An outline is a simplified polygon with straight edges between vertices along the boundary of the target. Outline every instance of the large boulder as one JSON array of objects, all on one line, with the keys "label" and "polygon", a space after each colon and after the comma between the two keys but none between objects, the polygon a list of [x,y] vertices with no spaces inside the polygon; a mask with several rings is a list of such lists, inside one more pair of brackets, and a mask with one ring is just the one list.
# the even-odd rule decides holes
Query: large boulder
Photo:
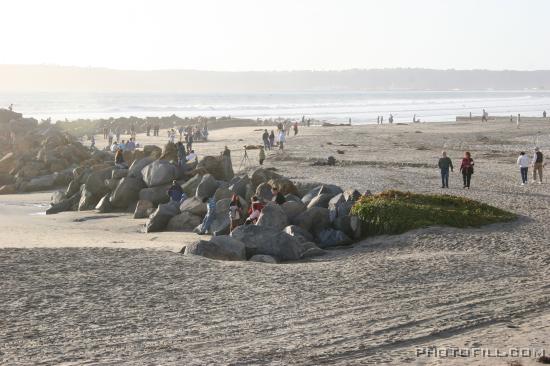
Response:
[{"label": "large boulder", "polygon": [[14,177],[7,173],[0,173],[0,186],[12,184],[15,182]]},{"label": "large boulder", "polygon": [[255,195],[261,201],[271,201],[273,197],[273,195],[271,191],[271,188],[268,183],[261,183],[257,186],[256,190]]},{"label": "large boulder", "polygon": [[133,218],[136,219],[140,219],[147,218],[151,215],[154,210],[154,206],[152,202],[147,200],[144,200],[140,199],[137,203]]},{"label": "large boulder", "polygon": [[180,211],[183,212],[187,212],[193,215],[203,217],[206,215],[207,211],[207,207],[206,203],[202,202],[202,200],[196,197],[191,197],[182,202],[180,206]]},{"label": "large boulder", "polygon": [[211,241],[207,241],[201,240],[186,246],[184,254],[187,255],[197,255],[212,259],[221,260],[237,261],[246,259],[245,253],[245,245],[241,242],[228,236],[213,237]]},{"label": "large boulder", "polygon": [[113,169],[112,174],[112,179],[120,179],[128,176],[129,169]]},{"label": "large boulder", "polygon": [[288,224],[288,219],[286,213],[280,205],[273,203],[268,203],[263,209],[257,221],[256,225],[261,226],[267,227],[279,230],[283,230]]},{"label": "large boulder", "polygon": [[0,195],[14,194],[17,193],[17,189],[15,185],[14,184],[10,184],[8,185],[4,185],[0,186]]},{"label": "large boulder", "polygon": [[162,152],[160,159],[168,161],[172,161],[177,162],[177,147],[174,143],[170,142],[168,142],[165,146]]},{"label": "large boulder", "polygon": [[151,157],[148,156],[141,159],[137,160],[134,161],[131,165],[128,172],[128,176],[141,179],[143,178],[142,171],[144,168],[155,161],[155,159]]},{"label": "large boulder", "polygon": [[203,176],[198,174],[191,178],[182,185],[182,189],[185,194],[189,197],[191,197],[195,195],[197,190],[198,185],[201,183]]},{"label": "large boulder", "polygon": [[227,198],[232,198],[233,192],[227,188],[223,187],[219,187],[215,192],[214,195],[214,199],[217,201]]},{"label": "large boulder", "polygon": [[81,195],[78,207],[78,211],[82,211],[91,210],[95,208],[101,197],[102,196],[97,196],[87,188],[86,184],[84,184],[81,191]]},{"label": "large boulder", "polygon": [[59,174],[60,173],[55,173],[51,174],[33,178],[25,185],[25,191],[30,192],[44,190],[49,190],[55,187]]},{"label": "large boulder", "polygon": [[146,200],[152,202],[156,206],[162,203],[166,203],[170,200],[167,192],[170,186],[171,185],[165,185],[161,186],[154,187],[141,189],[139,193],[139,200]]},{"label": "large boulder", "polygon": [[316,236],[316,242],[320,248],[326,248],[339,246],[343,246],[352,244],[352,240],[344,233],[341,231],[329,228],[319,232]]},{"label": "large boulder", "polygon": [[254,255],[248,260],[251,262],[265,263],[272,264],[277,264],[277,260],[273,256],[267,255]]},{"label": "large boulder", "polygon": [[47,215],[51,214],[55,214],[61,212],[68,211],[72,211],[76,210],[77,207],[80,199],[80,193],[78,193],[68,198],[63,200],[56,204],[52,204],[50,208],[45,211]]},{"label": "large boulder", "polygon": [[162,153],[162,149],[159,147],[155,145],[146,145],[143,147],[143,151],[145,155],[145,156],[153,158],[155,160],[161,157]]},{"label": "large boulder", "polygon": [[141,172],[143,177],[143,180],[148,187],[152,187],[169,184],[177,177],[176,167],[168,161],[164,160],[158,160],[144,167]]},{"label": "large boulder", "polygon": [[307,206],[308,208],[315,207],[319,207],[328,208],[329,203],[330,201],[333,197],[331,194],[327,193],[320,193],[309,202]]},{"label": "large boulder", "polygon": [[281,205],[281,206],[287,217],[289,222],[292,222],[293,219],[307,209],[306,205],[300,201],[287,201]]},{"label": "large boulder", "polygon": [[269,169],[259,168],[252,173],[251,179],[253,186],[256,187],[260,185],[262,183],[267,183],[269,180],[282,178],[282,176]]},{"label": "large boulder", "polygon": [[271,179],[267,182],[271,187],[279,189],[277,190],[284,195],[290,194],[297,195],[298,195],[298,191],[294,183],[287,178],[283,177],[279,177],[281,178]]},{"label": "large boulder", "polygon": [[247,191],[248,187],[252,184],[248,176],[243,176],[245,177],[234,177],[231,182],[231,185],[229,186],[229,190],[234,193],[242,197],[247,198]]},{"label": "large boulder", "polygon": [[359,192],[355,190],[349,190],[333,197],[329,202],[328,206],[330,213],[330,218],[332,222],[338,217],[343,217],[349,215],[352,207],[360,196]]},{"label": "large boulder", "polygon": [[175,203],[171,202],[159,205],[157,209],[151,215],[147,221],[145,225],[145,232],[156,232],[164,230],[172,218],[180,213],[179,208]]},{"label": "large boulder", "polygon": [[323,230],[329,228],[330,226],[329,212],[327,208],[317,207],[312,207],[303,212],[294,218],[293,224],[299,226],[303,229],[313,234]]},{"label": "large boulder", "polygon": [[230,181],[234,176],[234,174],[230,157],[224,156],[206,156],[197,164],[197,169],[204,171],[210,174],[217,180]]},{"label": "large boulder", "polygon": [[326,251],[318,247],[316,243],[310,242],[306,242],[301,244],[302,246],[302,252],[303,250],[302,258],[305,259],[325,255]]},{"label": "large boulder", "polygon": [[105,194],[110,191],[106,181],[112,178],[113,170],[112,168],[104,168],[84,174],[81,178],[86,186],[88,191],[97,196],[101,196]]},{"label": "large boulder", "polygon": [[310,202],[312,200],[317,196],[321,194],[327,194],[331,195],[331,198],[340,193],[344,193],[340,187],[333,185],[328,184],[326,185],[321,185],[316,187],[312,189],[302,197],[302,202],[308,205]]},{"label": "large boulder", "polygon": [[284,232],[296,238],[302,242],[312,242],[314,239],[313,235],[306,230],[296,225],[288,225],[284,230]]},{"label": "large boulder", "polygon": [[111,205],[116,208],[123,208],[125,209],[129,207],[129,205],[139,200],[139,194],[144,185],[143,181],[136,178],[127,177],[122,179],[116,188],[112,193],[110,200]]},{"label": "large boulder", "polygon": [[210,174],[207,174],[202,177],[201,181],[198,185],[196,191],[195,196],[199,198],[212,197],[215,193],[219,186],[219,182]]},{"label": "large boulder", "polygon": [[111,194],[109,193],[102,197],[99,201],[95,208],[99,213],[106,213],[110,212],[114,209],[113,208],[110,202],[110,198]]},{"label": "large boulder", "polygon": [[201,217],[192,214],[188,212],[183,212],[171,218],[167,225],[166,230],[171,231],[191,231],[201,223],[202,219]]},{"label": "large boulder", "polygon": [[299,260],[302,255],[302,248],[299,240],[288,234],[282,231],[263,226],[251,225],[242,225],[232,231],[230,236],[244,243],[246,247],[246,255],[249,258],[257,254],[271,255],[281,261]]}]

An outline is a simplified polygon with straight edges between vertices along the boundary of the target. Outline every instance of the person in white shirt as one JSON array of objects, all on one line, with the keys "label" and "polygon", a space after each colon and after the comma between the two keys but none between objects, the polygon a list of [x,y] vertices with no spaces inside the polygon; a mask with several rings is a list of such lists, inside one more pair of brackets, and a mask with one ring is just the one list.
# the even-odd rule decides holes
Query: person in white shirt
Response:
[{"label": "person in white shirt", "polygon": [[280,150],[284,150],[284,144],[286,140],[285,130],[281,130],[279,133],[278,140],[279,138],[279,148]]},{"label": "person in white shirt", "polygon": [[116,152],[119,148],[119,146],[116,141],[114,142],[113,143],[110,148],[111,152]]},{"label": "person in white shirt", "polygon": [[194,152],[194,150],[191,150],[189,154],[187,155],[186,160],[192,162],[196,160],[197,159],[197,155]]},{"label": "person in white shirt", "polygon": [[528,184],[528,170],[530,162],[530,160],[528,156],[522,151],[519,156],[517,160],[517,164],[520,168],[521,177],[522,181],[521,185],[524,186],[527,182]]}]

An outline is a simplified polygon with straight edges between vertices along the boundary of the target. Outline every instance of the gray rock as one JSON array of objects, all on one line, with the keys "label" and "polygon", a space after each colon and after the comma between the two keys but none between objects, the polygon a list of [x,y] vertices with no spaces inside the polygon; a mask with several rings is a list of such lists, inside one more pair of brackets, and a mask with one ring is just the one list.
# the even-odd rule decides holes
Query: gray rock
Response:
[{"label": "gray rock", "polygon": [[312,207],[303,212],[294,218],[293,224],[299,226],[303,229],[313,234],[328,228],[330,227],[329,213],[328,209],[320,207]]},{"label": "gray rock", "polygon": [[151,215],[147,221],[145,225],[145,232],[156,232],[164,230],[172,218],[180,213],[179,208],[175,203],[171,202],[159,205],[157,209]]},{"label": "gray rock", "polygon": [[302,203],[301,198],[299,196],[292,194],[289,194],[285,195],[286,202],[287,201],[299,202]]},{"label": "gray rock", "polygon": [[219,186],[218,181],[210,174],[208,174],[203,176],[200,183],[198,184],[195,195],[196,197],[201,198],[208,197],[208,198],[212,197],[215,193]]},{"label": "gray rock", "polygon": [[256,195],[260,201],[271,201],[273,197],[273,195],[271,191],[271,188],[268,183],[261,183],[257,188],[255,193],[255,197]]},{"label": "gray rock", "polygon": [[108,192],[110,192],[114,191],[120,182],[121,179],[106,179],[104,182]]},{"label": "gray rock", "polygon": [[271,255],[279,260],[284,261],[296,260],[300,259],[302,254],[299,240],[281,231],[263,226],[251,225],[244,225],[238,227],[232,231],[231,236],[245,244],[247,257],[249,258],[257,254]]},{"label": "gray rock", "polygon": [[246,198],[248,186],[252,184],[248,176],[243,176],[245,177],[236,177],[233,179],[229,188],[230,191],[242,197]]},{"label": "gray rock", "polygon": [[330,218],[332,222],[338,217],[343,217],[349,215],[352,208],[356,201],[356,197],[353,191],[351,192],[348,191],[347,193],[342,193],[335,196],[330,200],[328,206],[330,213]]},{"label": "gray rock", "polygon": [[281,206],[287,217],[289,222],[292,222],[293,219],[307,209],[306,205],[304,204],[300,201],[288,201],[281,205]]},{"label": "gray rock", "polygon": [[288,219],[286,213],[280,205],[269,202],[263,209],[257,221],[256,225],[263,226],[279,230],[283,230],[288,224]]},{"label": "gray rock", "polygon": [[77,209],[80,198],[80,194],[79,192],[68,198],[63,200],[56,204],[52,204],[50,208],[46,210],[46,214],[48,215],[66,211],[72,211]]},{"label": "gray rock", "polygon": [[59,203],[65,199],[67,198],[67,197],[64,191],[56,191],[52,193],[51,200],[51,204],[55,204],[54,205]]},{"label": "gray rock", "polygon": [[331,198],[338,194],[343,192],[341,188],[337,186],[333,185],[321,185],[316,187],[315,187],[302,197],[302,202],[306,204],[307,205],[309,204],[311,200],[320,194],[328,194],[332,195]]},{"label": "gray rock", "polygon": [[147,156],[147,157],[137,160],[134,161],[131,165],[128,172],[128,176],[140,179],[143,179],[142,170],[147,166],[155,161],[155,159],[151,157]]},{"label": "gray rock", "polygon": [[166,203],[169,201],[169,197],[167,191],[171,185],[164,185],[160,186],[148,188],[144,188],[140,190],[139,197],[140,200],[145,200],[150,201],[156,206],[159,204]]},{"label": "gray rock", "polygon": [[110,202],[113,207],[118,208],[122,208],[126,209],[132,203],[138,201],[139,197],[139,193],[143,187],[143,181],[136,178],[127,177],[122,179],[116,188],[113,192],[110,198]]},{"label": "gray rock", "polygon": [[186,246],[184,254],[187,255],[197,255],[216,260],[225,260],[236,261],[245,259],[245,248],[244,244],[232,238],[223,238],[216,241],[207,241],[201,240],[190,244]]},{"label": "gray rock", "polygon": [[202,175],[197,174],[191,178],[182,185],[182,189],[185,194],[189,197],[191,197],[195,195],[198,186],[202,180]]},{"label": "gray rock", "polygon": [[133,218],[135,219],[139,219],[148,218],[152,213],[154,209],[154,205],[151,201],[145,200],[140,199],[137,203]]},{"label": "gray rock", "polygon": [[344,233],[340,231],[332,229],[326,229],[316,234],[317,243],[320,248],[326,248],[339,246],[343,246],[352,244],[352,240]]},{"label": "gray rock", "polygon": [[338,216],[333,222],[333,228],[344,233],[349,237],[354,239],[356,235],[355,230],[352,226],[352,217],[350,216]]},{"label": "gray rock", "polygon": [[191,231],[201,223],[202,219],[201,217],[192,214],[188,212],[183,212],[171,218],[167,225],[166,230],[171,231]]},{"label": "gray rock", "polygon": [[327,251],[324,250],[318,247],[315,243],[311,242],[304,242],[306,243],[302,243],[302,259],[305,259],[324,255]]},{"label": "gray rock", "polygon": [[120,179],[128,176],[129,169],[113,169],[112,172],[112,179]]},{"label": "gray rock", "polygon": [[253,255],[249,260],[249,261],[254,262],[264,263],[273,264],[277,264],[277,260],[273,257],[269,255]]},{"label": "gray rock", "polygon": [[233,192],[227,188],[223,187],[220,187],[215,191],[214,196],[215,200],[218,201],[222,199],[229,198],[231,198],[233,194]]},{"label": "gray rock", "polygon": [[78,207],[78,211],[82,211],[91,210],[95,208],[101,197],[98,197],[88,190],[86,184],[85,184],[81,187],[83,187],[81,191],[81,195]]},{"label": "gray rock", "polygon": [[315,207],[319,207],[328,208],[328,207],[330,200],[334,197],[330,194],[326,193],[321,193],[312,199],[307,206],[308,208]]},{"label": "gray rock", "polygon": [[110,202],[110,194],[107,194],[101,198],[95,208],[99,213],[106,213],[110,212],[114,209],[113,208]]},{"label": "gray rock", "polygon": [[252,173],[251,180],[254,187],[258,187],[261,183],[267,183],[269,180],[281,178],[282,176],[269,169],[260,168],[256,170]]},{"label": "gray rock", "polygon": [[197,168],[205,171],[212,175],[216,180],[230,181],[234,176],[234,174],[230,157],[222,156],[204,156],[200,161],[197,166]]},{"label": "gray rock", "polygon": [[162,185],[170,184],[177,176],[176,167],[168,161],[164,160],[157,160],[152,163],[144,167],[141,172],[143,180],[148,187],[154,187]]},{"label": "gray rock", "polygon": [[314,240],[313,235],[304,229],[299,226],[293,225],[288,225],[284,230],[284,232],[296,238],[301,242],[310,242]]},{"label": "gray rock", "polygon": [[25,187],[25,191],[30,192],[44,190],[49,190],[55,187],[55,184],[59,173],[52,173],[54,174],[45,175],[33,178],[29,181]]},{"label": "gray rock", "polygon": [[183,212],[187,212],[193,215],[203,217],[206,215],[207,211],[207,207],[206,203],[203,203],[202,200],[196,197],[191,197],[182,202],[180,206],[180,211]]},{"label": "gray rock", "polygon": [[100,197],[104,195],[110,191],[109,187],[106,184],[106,180],[111,178],[113,169],[111,168],[107,168],[99,170],[90,172],[87,174],[85,173],[82,177],[81,181],[85,184],[88,190],[93,194]]}]

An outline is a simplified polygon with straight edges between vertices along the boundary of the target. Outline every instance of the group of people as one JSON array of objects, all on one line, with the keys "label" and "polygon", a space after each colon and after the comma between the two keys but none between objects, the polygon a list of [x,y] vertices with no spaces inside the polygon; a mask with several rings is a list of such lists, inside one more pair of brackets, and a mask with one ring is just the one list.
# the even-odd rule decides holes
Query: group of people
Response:
[{"label": "group of people", "polygon": [[[522,186],[528,184],[528,173],[529,167],[533,167],[533,183],[542,184],[543,179],[544,159],[544,155],[537,146],[531,159],[523,150],[517,159],[517,164],[520,169],[521,181]],[[471,179],[474,172],[474,161],[469,151],[466,151],[461,161],[460,169],[463,179],[463,188],[470,189]],[[443,151],[438,163],[441,175],[442,188],[449,188],[449,175],[454,169],[452,161],[447,155],[446,151]]]},{"label": "group of people", "polygon": [[153,130],[153,136],[158,137],[159,135],[160,127],[158,124],[154,126],[152,126],[149,124],[147,124],[146,127],[146,134],[147,136],[151,136],[151,130]]},{"label": "group of people", "polygon": [[198,156],[192,148],[192,144],[189,144],[185,145],[180,141],[176,143],[178,162],[179,165],[182,166],[188,162],[194,162],[198,160]]},{"label": "group of people", "polygon": [[[228,213],[230,222],[230,233],[239,226],[243,225],[252,225],[256,224],[265,205],[265,203],[256,196],[251,197],[251,203],[246,214],[241,202],[241,198],[237,195],[233,193],[229,207]],[[203,197],[202,202],[207,204],[207,212],[202,222],[198,228],[197,233],[203,235],[211,232],[211,226],[216,217],[216,202],[214,197]],[[275,187],[271,188],[272,200],[275,204],[281,205],[286,202],[285,196]]]},{"label": "group of people", "polygon": [[[384,117],[382,116],[377,116],[377,124],[383,124],[384,120]],[[388,123],[393,124],[394,120],[394,118],[392,114],[390,114],[388,119]],[[412,118],[415,120],[416,120],[416,115]]]}]

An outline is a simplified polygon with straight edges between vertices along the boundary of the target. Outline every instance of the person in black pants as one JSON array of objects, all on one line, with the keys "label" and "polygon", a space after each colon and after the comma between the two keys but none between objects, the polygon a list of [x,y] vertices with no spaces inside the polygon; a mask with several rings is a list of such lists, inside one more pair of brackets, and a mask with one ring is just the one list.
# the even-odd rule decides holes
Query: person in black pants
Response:
[{"label": "person in black pants", "polygon": [[470,152],[466,151],[468,152],[465,152],[464,157],[462,160],[460,169],[461,173],[462,171],[464,188],[470,188],[471,177],[474,171],[473,166],[474,168],[474,162],[471,156]]}]

